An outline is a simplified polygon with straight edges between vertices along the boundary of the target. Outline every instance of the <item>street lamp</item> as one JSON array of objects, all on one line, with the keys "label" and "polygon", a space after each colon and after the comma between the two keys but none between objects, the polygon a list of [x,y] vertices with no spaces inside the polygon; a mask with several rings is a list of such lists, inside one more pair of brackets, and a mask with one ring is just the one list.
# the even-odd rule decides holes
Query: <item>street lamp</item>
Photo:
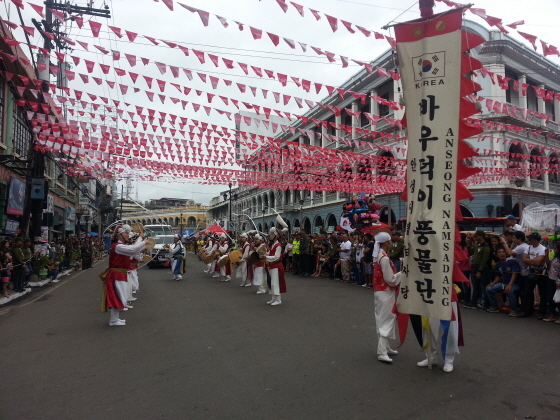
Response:
[{"label": "street lamp", "polygon": [[77,220],[77,226],[75,230],[76,235],[79,237],[80,237],[81,231],[80,233],[81,225],[81,220],[83,213],[81,210],[75,212],[76,222]]},{"label": "street lamp", "polygon": [[303,228],[303,209],[304,199],[300,199],[299,201],[300,207],[300,233]]},{"label": "street lamp", "polygon": [[523,186],[525,182],[525,178],[519,177],[514,179],[514,183],[518,189],[518,217],[522,216],[522,195],[521,189]]},{"label": "street lamp", "polygon": [[262,211],[262,225],[261,225],[264,232],[264,215],[266,211],[268,208],[267,206],[263,206]]},{"label": "street lamp", "polygon": [[183,218],[182,220],[183,216],[182,211],[180,214],[180,229],[179,234],[181,237],[183,230],[182,228],[183,224],[182,226]]},{"label": "street lamp", "polygon": [[87,236],[89,231],[88,226],[89,221],[90,217],[90,214],[88,213],[84,215],[85,221],[85,228],[86,226],[85,233],[86,238]]}]

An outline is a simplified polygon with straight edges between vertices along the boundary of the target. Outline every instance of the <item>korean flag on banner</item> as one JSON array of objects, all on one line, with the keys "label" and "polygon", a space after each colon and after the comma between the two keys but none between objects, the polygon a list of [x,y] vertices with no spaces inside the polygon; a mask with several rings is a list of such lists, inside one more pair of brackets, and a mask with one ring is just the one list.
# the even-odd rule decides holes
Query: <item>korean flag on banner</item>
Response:
[{"label": "korean flag on banner", "polygon": [[413,57],[412,62],[412,66],[414,70],[414,80],[418,82],[425,79],[440,77],[445,77],[445,51],[441,51],[439,52],[422,54],[421,56]]}]

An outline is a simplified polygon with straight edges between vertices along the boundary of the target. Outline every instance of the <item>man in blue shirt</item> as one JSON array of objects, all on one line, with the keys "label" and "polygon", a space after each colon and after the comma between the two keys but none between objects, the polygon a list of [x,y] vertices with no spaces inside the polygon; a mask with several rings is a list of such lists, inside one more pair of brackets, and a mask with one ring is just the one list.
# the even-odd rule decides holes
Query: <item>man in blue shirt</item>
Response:
[{"label": "man in blue shirt", "polygon": [[506,291],[511,302],[512,296],[516,299],[519,292],[519,285],[515,283],[521,270],[518,262],[513,258],[508,260],[506,251],[502,248],[497,248],[496,255],[499,261],[498,261],[495,268],[495,278],[493,282],[487,286],[485,291],[486,297],[487,307],[485,308],[487,312],[495,313],[499,312],[496,294]]}]

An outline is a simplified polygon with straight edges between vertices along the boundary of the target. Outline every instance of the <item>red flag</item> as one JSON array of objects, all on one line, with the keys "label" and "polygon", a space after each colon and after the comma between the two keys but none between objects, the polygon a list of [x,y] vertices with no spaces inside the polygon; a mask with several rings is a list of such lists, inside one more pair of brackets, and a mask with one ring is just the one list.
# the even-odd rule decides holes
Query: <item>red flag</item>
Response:
[{"label": "red flag", "polygon": [[90,20],[89,19],[89,23],[93,36],[98,38],[102,24],[101,23]]}]

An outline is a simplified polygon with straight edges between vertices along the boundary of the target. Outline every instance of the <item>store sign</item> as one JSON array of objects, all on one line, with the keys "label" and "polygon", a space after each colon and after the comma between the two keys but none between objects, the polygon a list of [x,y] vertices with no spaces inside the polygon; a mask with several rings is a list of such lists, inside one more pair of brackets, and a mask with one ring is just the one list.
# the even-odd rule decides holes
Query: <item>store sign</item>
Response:
[{"label": "store sign", "polygon": [[74,231],[75,229],[75,223],[76,219],[75,208],[68,206],[66,208],[65,231]]},{"label": "store sign", "polygon": [[43,213],[54,213],[54,198],[53,196],[49,194],[47,197],[47,208],[43,210]]},{"label": "store sign", "polygon": [[10,220],[6,220],[6,225],[4,231],[7,234],[11,234],[16,233],[19,228],[19,223],[18,221]]},{"label": "store sign", "polygon": [[22,181],[17,178],[11,178],[11,180],[8,198],[8,203],[6,213],[14,215],[23,215],[25,200],[26,184]]}]

